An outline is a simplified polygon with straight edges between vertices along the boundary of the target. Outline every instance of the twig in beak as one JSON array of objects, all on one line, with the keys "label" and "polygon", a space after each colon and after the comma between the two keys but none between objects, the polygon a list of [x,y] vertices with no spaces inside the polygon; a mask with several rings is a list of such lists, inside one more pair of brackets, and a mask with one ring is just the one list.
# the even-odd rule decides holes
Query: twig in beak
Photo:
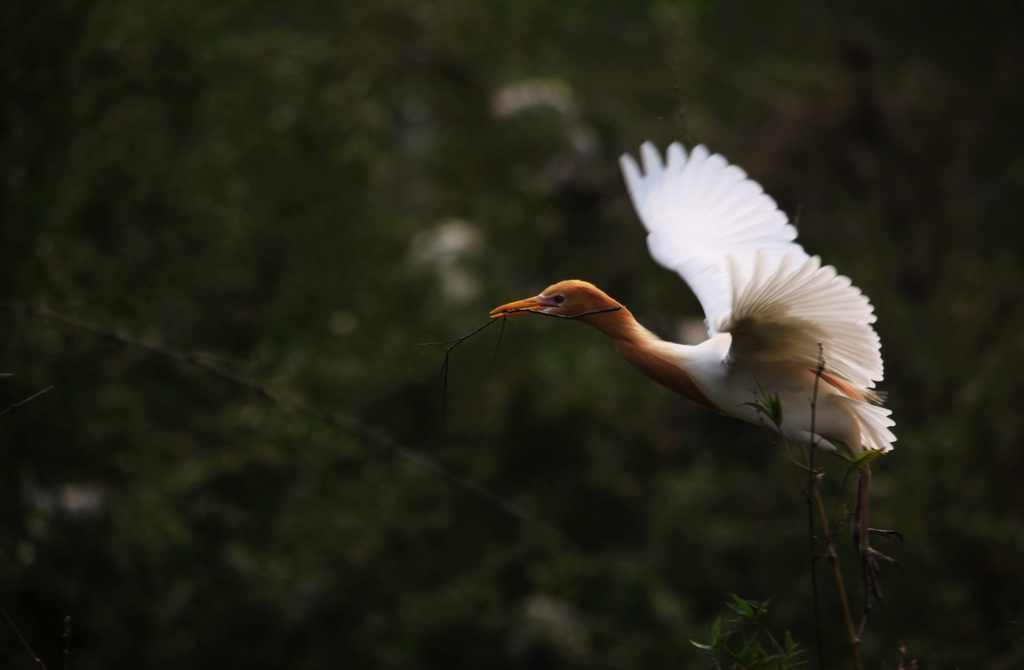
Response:
[{"label": "twig in beak", "polygon": [[[502,317],[502,327],[499,333],[499,337],[496,346],[494,354],[492,358],[492,366],[496,360],[497,355],[499,350],[505,327],[508,322],[506,317]],[[508,324],[511,325],[515,324]]]},{"label": "twig in beak", "polygon": [[503,316],[522,313],[528,313],[568,320],[573,320],[592,315],[609,312],[618,311],[622,309],[621,305],[587,312],[574,315],[564,315],[540,311],[532,308],[512,309],[502,313]]},{"label": "twig in beak", "polygon": [[449,344],[446,350],[439,381],[442,386],[442,422],[444,421],[446,410],[446,398],[448,382],[448,375],[451,351],[464,341],[475,335],[495,323],[496,319],[491,319],[486,323],[467,334],[453,340],[429,343],[421,343],[420,346],[427,346]]},{"label": "twig in beak", "polygon": [[501,315],[502,328],[492,361],[495,361],[502,337],[505,324],[509,315],[527,312],[529,313],[569,320],[573,320],[592,315],[621,310],[621,306],[617,306],[571,315],[564,315],[549,313],[529,308],[509,310],[493,317],[486,323],[467,334],[452,340],[427,343],[422,343],[418,346],[430,346],[448,344],[440,374],[439,383],[442,387],[442,422],[444,421],[446,410],[446,400],[450,362],[450,356],[453,349],[466,340],[492,325]]}]

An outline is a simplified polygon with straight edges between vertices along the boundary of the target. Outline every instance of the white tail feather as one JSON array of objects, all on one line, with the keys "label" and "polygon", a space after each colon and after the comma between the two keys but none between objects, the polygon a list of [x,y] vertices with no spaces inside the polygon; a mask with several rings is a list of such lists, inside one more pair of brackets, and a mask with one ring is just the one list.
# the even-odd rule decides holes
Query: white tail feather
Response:
[{"label": "white tail feather", "polygon": [[860,449],[887,452],[893,449],[892,443],[896,441],[896,436],[888,429],[896,424],[890,417],[892,411],[881,407],[865,403],[842,396],[832,396],[837,400],[845,403],[855,416],[861,428],[861,445],[847,445],[856,451]]}]

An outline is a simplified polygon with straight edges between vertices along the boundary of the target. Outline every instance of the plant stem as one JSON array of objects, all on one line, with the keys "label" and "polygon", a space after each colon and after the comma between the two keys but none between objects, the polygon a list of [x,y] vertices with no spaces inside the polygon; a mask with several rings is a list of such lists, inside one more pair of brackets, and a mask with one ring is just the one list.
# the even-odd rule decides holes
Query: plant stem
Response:
[{"label": "plant stem", "polygon": [[831,532],[828,531],[829,527],[824,505],[817,487],[815,485],[812,489],[812,494],[822,527],[826,530],[825,540],[829,560],[833,568],[833,574],[835,579],[848,637],[852,659],[856,670],[862,670],[862,666],[859,651],[859,642],[853,622],[842,576],[837,556],[835,552]]},{"label": "plant stem", "polygon": [[[820,610],[819,595],[816,574],[817,549],[815,545],[814,534],[814,506],[811,495],[806,496],[807,505],[809,534],[810,568],[816,640],[820,670],[825,670],[822,640],[821,635]],[[811,466],[808,470],[809,474],[808,491],[812,491],[817,494],[816,484],[814,480],[813,461],[813,446],[811,452]],[[829,532],[826,527],[825,532]]]},{"label": "plant stem", "polygon": [[[812,493],[820,499],[817,487],[817,478],[815,472],[815,449],[817,441],[815,436],[816,424],[816,411],[819,383],[825,364],[823,353],[823,345],[818,343],[818,363],[811,400],[811,443],[806,447],[802,447],[803,454],[808,467],[808,493],[806,497],[808,505],[809,536],[811,556],[811,576],[816,638],[820,669],[825,670],[821,633],[819,596],[816,575],[816,548],[814,544],[814,529]],[[830,541],[831,535],[831,526],[823,525],[823,529]]]}]

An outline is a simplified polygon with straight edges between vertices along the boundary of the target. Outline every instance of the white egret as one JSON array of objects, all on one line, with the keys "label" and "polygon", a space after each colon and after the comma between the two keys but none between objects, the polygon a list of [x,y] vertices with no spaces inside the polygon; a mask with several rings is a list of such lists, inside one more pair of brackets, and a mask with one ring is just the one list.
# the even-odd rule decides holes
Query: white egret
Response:
[{"label": "white egret", "polygon": [[[551,285],[535,297],[503,305],[490,313],[495,318],[537,313],[582,321],[606,335],[629,363],[652,380],[708,409],[756,424],[771,424],[751,403],[759,389],[777,398],[782,410],[778,430],[788,438],[834,452],[840,442],[854,458],[867,451],[889,452],[895,439],[890,411],[879,406],[881,396],[873,388],[884,377],[879,338],[872,327],[876,319],[870,301],[846,278],[795,243],[797,231],[762,188],[737,167],[699,145],[688,155],[678,143],[669,146],[666,163],[650,142],[641,147],[643,171],[628,154],[620,160],[635,209],[647,229],[649,252],[658,263],[678,273],[688,284],[704,309],[709,340],[694,346],[664,341],[638,323],[627,308],[590,283],[573,279]],[[864,572],[866,593],[879,597],[877,559],[893,562],[868,545],[867,509],[870,468],[861,467],[854,523],[855,540]]]}]

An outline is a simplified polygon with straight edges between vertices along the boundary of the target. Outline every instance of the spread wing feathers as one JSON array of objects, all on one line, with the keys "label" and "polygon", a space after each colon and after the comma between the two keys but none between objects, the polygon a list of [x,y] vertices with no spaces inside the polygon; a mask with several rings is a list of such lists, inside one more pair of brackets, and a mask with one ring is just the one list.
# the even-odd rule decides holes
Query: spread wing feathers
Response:
[{"label": "spread wing feathers", "polygon": [[[876,319],[869,299],[831,266],[822,267],[818,256],[803,260],[796,256],[786,256],[778,264],[769,254],[757,254],[752,277],[743,285],[736,279],[732,312],[720,324],[719,331],[731,333],[733,338],[728,357],[736,363],[793,362],[816,368],[821,344],[827,373],[861,388],[871,388],[883,378],[883,365],[880,353],[880,340],[871,325]],[[733,262],[734,275],[740,272],[740,262]]]},{"label": "spread wing feathers", "polygon": [[807,254],[795,240],[797,232],[771,198],[737,166],[731,165],[719,154],[711,155],[703,145],[695,147],[688,157],[679,143],[669,146],[665,165],[653,144],[645,143],[641,148],[643,174],[631,155],[622,155],[620,162],[635,208],[649,233],[648,244],[652,256],[659,264],[680,274],[693,291],[704,309],[709,331],[715,335],[715,325],[733,309],[733,278],[726,256],[732,254],[744,279],[752,273],[755,255],[760,252],[777,263],[788,254],[806,260]]},{"label": "spread wing feathers", "polygon": [[[888,429],[896,424],[890,417],[892,411],[881,407],[868,404],[843,396],[834,395],[835,400],[845,404],[855,416],[860,428],[861,446],[865,449],[886,452],[893,450],[892,444],[896,439],[895,435]],[[857,445],[849,445],[852,449],[857,450]]]}]

